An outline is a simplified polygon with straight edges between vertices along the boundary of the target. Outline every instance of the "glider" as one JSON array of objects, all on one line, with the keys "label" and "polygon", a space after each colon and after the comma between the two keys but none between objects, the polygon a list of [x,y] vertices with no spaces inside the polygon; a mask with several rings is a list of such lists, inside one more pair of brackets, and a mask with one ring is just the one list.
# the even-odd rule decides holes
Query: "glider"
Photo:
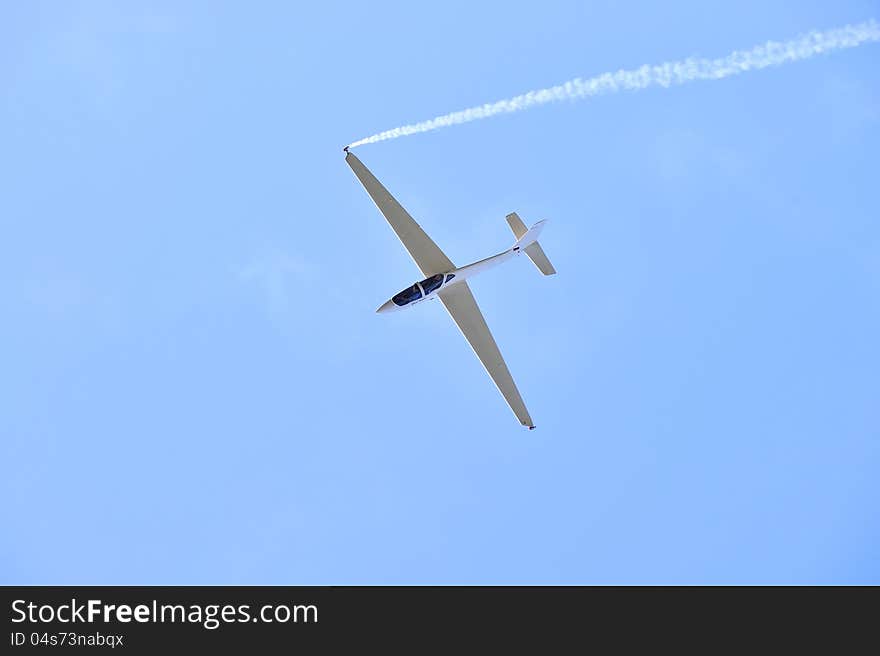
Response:
[{"label": "glider", "polygon": [[408,213],[355,155],[345,149],[347,162],[426,278],[413,284],[394,296],[377,309],[382,314],[405,309],[432,298],[439,298],[467,340],[520,423],[532,430],[535,426],[467,282],[468,278],[525,253],[544,276],[555,274],[555,270],[537,241],[546,221],[541,221],[528,229],[516,213],[507,214],[506,219],[517,240],[512,247],[501,253],[459,268],[439,248]]}]

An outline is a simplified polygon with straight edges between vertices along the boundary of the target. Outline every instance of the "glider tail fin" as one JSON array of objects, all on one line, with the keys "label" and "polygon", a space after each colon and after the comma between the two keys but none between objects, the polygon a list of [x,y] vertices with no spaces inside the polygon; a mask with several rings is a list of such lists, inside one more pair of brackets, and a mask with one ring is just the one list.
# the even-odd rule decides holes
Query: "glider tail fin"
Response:
[{"label": "glider tail fin", "polygon": [[540,233],[547,221],[543,220],[528,229],[516,213],[511,213],[506,216],[507,221],[517,240],[514,246],[522,249],[543,275],[550,275],[555,274],[556,270],[550,262],[537,240]]}]

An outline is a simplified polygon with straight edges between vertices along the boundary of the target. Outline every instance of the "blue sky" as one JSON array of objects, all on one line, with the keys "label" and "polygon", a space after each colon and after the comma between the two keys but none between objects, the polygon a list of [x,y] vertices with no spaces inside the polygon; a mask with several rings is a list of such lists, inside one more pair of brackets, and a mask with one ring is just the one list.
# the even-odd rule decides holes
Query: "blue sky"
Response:
[{"label": "blue sky", "polygon": [[880,135],[880,44],[725,80],[566,103],[361,148],[357,153],[458,265],[498,252],[513,241],[503,215],[517,210],[527,223],[550,219],[541,241],[560,275],[547,279],[519,259],[472,282],[473,289],[539,429],[522,430],[439,303],[380,317],[373,310],[420,274],[343,160],[340,146],[374,132],[582,76],[690,56],[711,56],[880,16],[878,2],[746,2],[640,2],[444,3],[432,7],[410,3],[6,3],[0,13],[0,275],[0,492],[0,583],[126,584],[519,583],[880,583],[880,380],[880,201],[876,192]]}]

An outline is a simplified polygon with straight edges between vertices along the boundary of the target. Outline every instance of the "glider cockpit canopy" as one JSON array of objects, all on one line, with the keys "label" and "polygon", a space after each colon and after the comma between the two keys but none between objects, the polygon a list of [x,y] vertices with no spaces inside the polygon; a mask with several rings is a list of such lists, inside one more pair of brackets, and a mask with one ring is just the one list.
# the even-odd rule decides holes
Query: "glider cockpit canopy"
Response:
[{"label": "glider cockpit canopy", "polygon": [[[409,287],[392,297],[392,301],[397,305],[402,307],[431,293],[440,287],[444,282],[444,274],[435,274]],[[454,273],[445,275],[445,282],[449,282],[454,277]]]}]

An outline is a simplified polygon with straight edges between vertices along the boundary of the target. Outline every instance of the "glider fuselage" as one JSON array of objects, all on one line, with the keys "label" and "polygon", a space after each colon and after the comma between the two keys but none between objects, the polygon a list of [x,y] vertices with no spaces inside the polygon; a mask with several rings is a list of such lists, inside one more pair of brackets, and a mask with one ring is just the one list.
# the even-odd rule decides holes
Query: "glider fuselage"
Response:
[{"label": "glider fuselage", "polygon": [[443,290],[469,279],[477,274],[501,264],[523,252],[518,245],[506,251],[462,267],[443,273],[439,273],[417,282],[398,293],[377,309],[377,313],[387,313],[402,310],[413,306],[423,301],[435,298]]}]

